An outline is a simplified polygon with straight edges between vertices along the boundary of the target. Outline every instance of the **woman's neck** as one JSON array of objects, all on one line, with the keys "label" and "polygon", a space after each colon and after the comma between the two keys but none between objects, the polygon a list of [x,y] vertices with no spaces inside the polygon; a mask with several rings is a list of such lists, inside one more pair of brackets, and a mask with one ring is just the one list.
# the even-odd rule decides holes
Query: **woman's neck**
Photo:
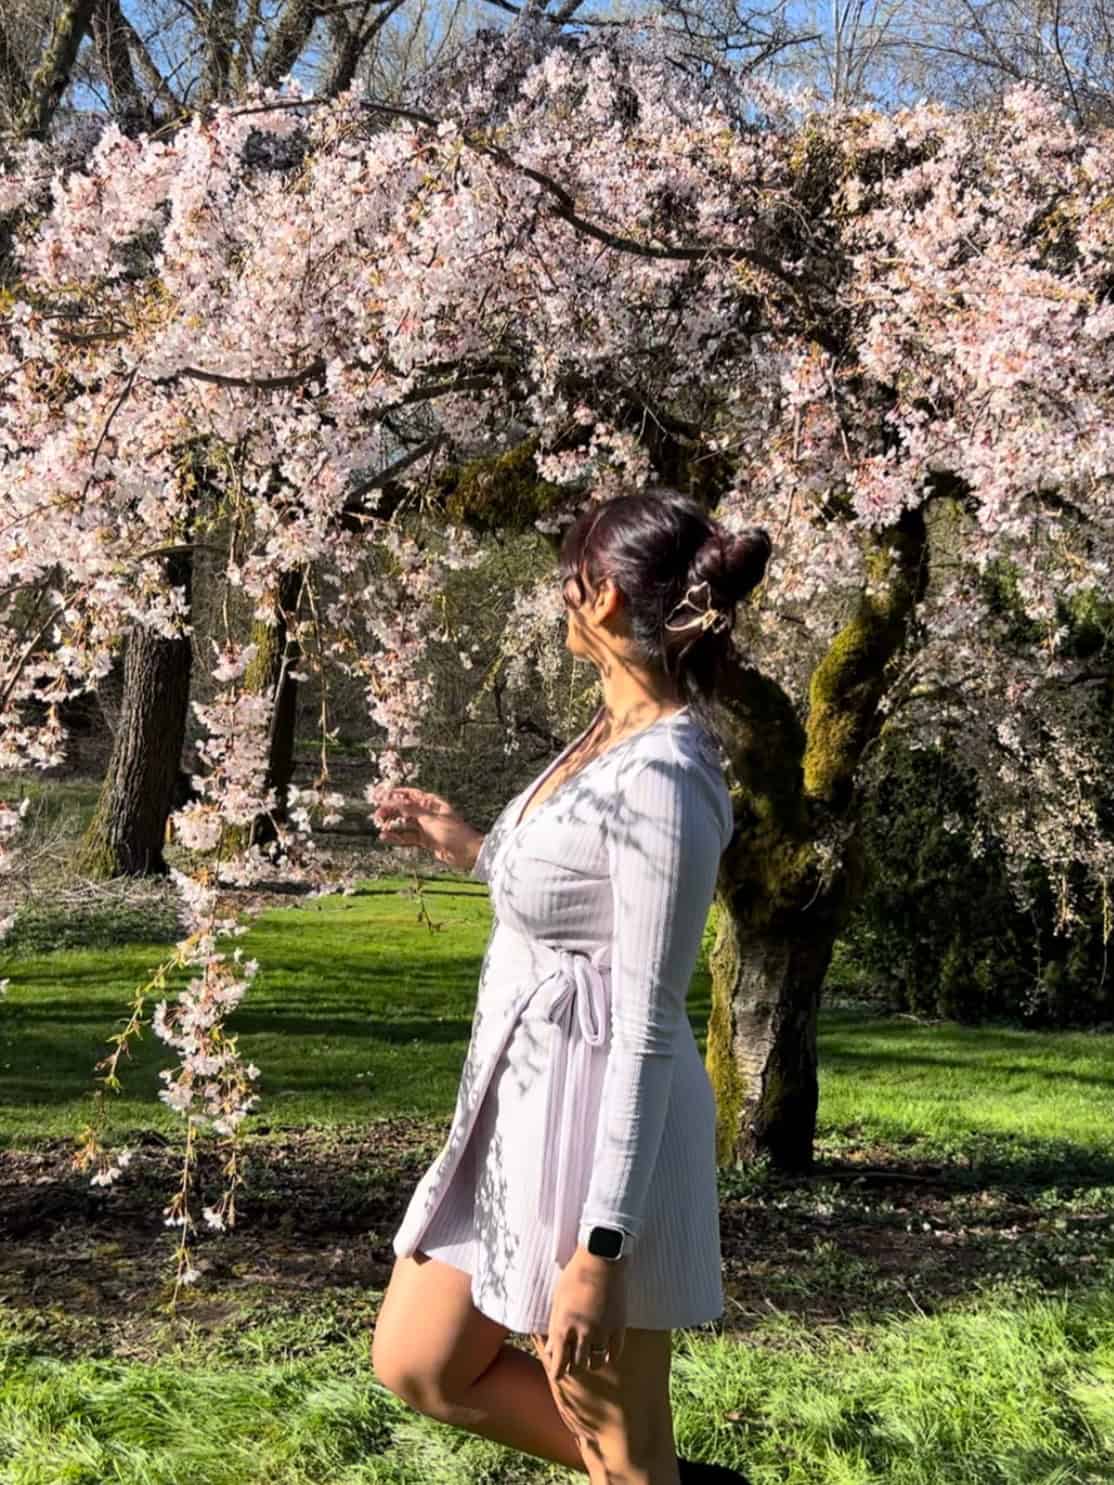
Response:
[{"label": "woman's neck", "polygon": [[609,737],[636,731],[656,720],[680,709],[684,705],[683,698],[674,690],[639,680],[626,671],[616,671],[610,676],[601,676],[602,699],[604,715],[600,722]]}]

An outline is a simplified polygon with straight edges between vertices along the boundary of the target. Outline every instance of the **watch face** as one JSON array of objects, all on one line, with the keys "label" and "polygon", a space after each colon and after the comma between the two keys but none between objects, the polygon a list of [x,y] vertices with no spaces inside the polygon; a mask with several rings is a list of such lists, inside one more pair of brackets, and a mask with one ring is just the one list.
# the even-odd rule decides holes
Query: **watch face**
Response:
[{"label": "watch face", "polygon": [[592,1254],[608,1258],[617,1258],[621,1252],[622,1242],[622,1234],[618,1231],[606,1227],[594,1226],[589,1233],[588,1250]]}]

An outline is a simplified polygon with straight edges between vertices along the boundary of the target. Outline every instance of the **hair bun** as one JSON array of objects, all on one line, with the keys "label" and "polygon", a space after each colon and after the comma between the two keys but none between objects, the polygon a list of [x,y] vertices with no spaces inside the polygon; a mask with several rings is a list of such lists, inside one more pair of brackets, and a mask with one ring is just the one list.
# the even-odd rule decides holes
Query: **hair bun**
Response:
[{"label": "hair bun", "polygon": [[713,531],[697,552],[692,564],[692,577],[698,581],[707,580],[720,602],[733,605],[744,599],[763,578],[772,548],[772,542],[766,529],[760,526],[748,526],[738,533],[718,529]]}]

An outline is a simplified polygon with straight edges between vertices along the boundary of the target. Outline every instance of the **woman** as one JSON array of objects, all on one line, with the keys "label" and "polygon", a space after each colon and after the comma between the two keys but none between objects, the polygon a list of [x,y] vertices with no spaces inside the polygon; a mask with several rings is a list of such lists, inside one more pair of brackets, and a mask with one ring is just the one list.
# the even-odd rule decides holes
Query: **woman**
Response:
[{"label": "woman", "polygon": [[[763,577],[771,543],[761,527],[733,537],[686,496],[654,489],[590,505],[565,533],[560,564],[569,650],[598,667],[603,701],[588,727],[480,835],[437,796],[400,787],[381,800],[375,816],[388,842],[418,846],[490,883],[494,916],[450,1138],[419,1183],[393,1241],[397,1259],[376,1323],[372,1359],[377,1379],[421,1412],[585,1473],[593,1484],[676,1485],[678,1481],[742,1481],[735,1471],[676,1458],[669,1395],[671,1330],[723,1315],[712,1091],[684,1006],[734,814],[711,730],[700,718],[730,647],[735,606]],[[504,1343],[511,1332],[531,1335],[536,1356]]]}]

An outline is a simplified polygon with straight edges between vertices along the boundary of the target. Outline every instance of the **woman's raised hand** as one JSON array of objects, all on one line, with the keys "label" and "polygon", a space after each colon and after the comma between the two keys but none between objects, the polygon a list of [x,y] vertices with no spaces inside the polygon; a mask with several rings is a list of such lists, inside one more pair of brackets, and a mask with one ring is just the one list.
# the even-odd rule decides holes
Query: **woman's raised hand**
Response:
[{"label": "woman's raised hand", "polygon": [[453,806],[440,796],[414,787],[397,786],[384,791],[377,800],[371,818],[380,830],[380,838],[392,845],[426,848],[439,860],[452,867],[467,871],[474,862],[483,835],[458,816]]}]

